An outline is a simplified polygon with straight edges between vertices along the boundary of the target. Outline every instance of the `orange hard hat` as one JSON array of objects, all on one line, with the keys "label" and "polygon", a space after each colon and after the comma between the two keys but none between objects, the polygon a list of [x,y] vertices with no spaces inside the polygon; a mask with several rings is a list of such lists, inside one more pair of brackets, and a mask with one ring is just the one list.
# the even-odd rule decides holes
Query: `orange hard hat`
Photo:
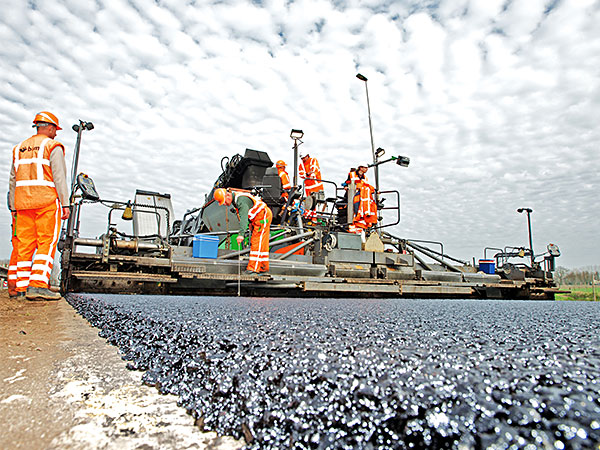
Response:
[{"label": "orange hard hat", "polygon": [[219,188],[214,191],[213,198],[217,201],[219,205],[223,205],[225,202],[227,191],[223,188]]},{"label": "orange hard hat", "polygon": [[286,167],[286,163],[282,160],[278,160],[276,163],[276,167]]},{"label": "orange hard hat", "polygon": [[57,130],[63,129],[59,126],[59,122],[57,117],[53,114],[47,111],[42,111],[37,114],[36,115],[33,121],[34,124],[40,123],[49,123],[55,125]]}]

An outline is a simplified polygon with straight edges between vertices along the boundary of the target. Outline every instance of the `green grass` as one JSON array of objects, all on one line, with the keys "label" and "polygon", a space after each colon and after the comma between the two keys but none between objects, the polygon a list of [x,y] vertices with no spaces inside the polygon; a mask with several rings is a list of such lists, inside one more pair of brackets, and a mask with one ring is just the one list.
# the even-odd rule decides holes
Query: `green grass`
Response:
[{"label": "green grass", "polygon": [[[568,294],[556,294],[556,300],[575,301],[593,301],[594,299],[593,291],[591,286],[583,286],[565,285],[560,287],[561,290],[568,290],[572,291]],[[600,302],[600,286],[595,286],[596,300]]]}]

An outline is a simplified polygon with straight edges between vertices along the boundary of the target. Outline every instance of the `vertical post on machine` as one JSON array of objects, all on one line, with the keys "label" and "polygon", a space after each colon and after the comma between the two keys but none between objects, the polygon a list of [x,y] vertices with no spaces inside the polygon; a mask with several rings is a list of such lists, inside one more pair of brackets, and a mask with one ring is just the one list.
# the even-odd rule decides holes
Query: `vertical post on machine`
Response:
[{"label": "vertical post on machine", "polygon": [[94,127],[93,123],[79,120],[79,124],[75,124],[71,127],[77,134],[76,144],[74,150],[73,161],[71,175],[71,189],[69,205],[71,210],[66,226],[66,233],[64,237],[64,244],[62,250],[62,261],[61,292],[63,295],[67,292],[70,275],[70,264],[71,254],[73,250],[74,234],[74,230],[78,215],[78,211],[75,210],[74,197],[77,181],[77,171],[80,151],[81,137],[83,130],[92,130]]},{"label": "vertical post on machine", "polygon": [[[288,204],[293,198],[295,194],[299,190],[298,183],[298,174],[299,170],[298,157],[299,159],[298,147],[304,142],[300,141],[303,136],[303,131],[296,129],[291,129],[290,137],[294,140],[294,144],[293,148],[294,152],[294,165],[293,184],[291,192],[289,194]],[[287,207],[282,216],[282,221],[286,219],[287,213]]]},{"label": "vertical post on machine", "polygon": [[293,148],[294,152],[294,166],[293,183],[294,189],[298,186],[298,148],[303,142],[300,140],[303,136],[303,130],[291,129],[290,137],[294,140],[294,144]]},{"label": "vertical post on machine", "polygon": [[517,212],[521,213],[526,212],[527,214],[528,229],[529,245],[530,251],[531,265],[532,269],[534,265],[534,254],[532,240],[532,234],[531,227],[530,214],[534,211],[530,208],[519,208],[518,207]]},{"label": "vertical post on machine", "polygon": [[379,191],[379,178],[377,160],[377,155],[374,148],[374,144],[372,122],[371,117],[370,104],[368,90],[368,83],[367,85],[368,79],[363,75],[359,73],[356,76],[359,80],[364,81],[365,85],[368,111],[368,117],[370,134],[370,138],[372,153],[373,162],[375,174],[376,189]]},{"label": "vertical post on machine", "polygon": [[[76,181],[79,157],[82,131],[86,129],[91,131],[94,127],[93,123],[79,120],[79,125],[76,124],[71,127],[77,133],[77,137],[74,152],[71,176],[72,183],[71,184],[70,207],[73,208],[74,204],[74,195],[77,181]],[[72,210],[67,223],[67,238],[73,237],[74,226],[75,222],[75,215]]]},{"label": "vertical post on machine", "polygon": [[[368,116],[370,135],[370,139],[371,145],[375,179],[375,200],[378,205],[379,203],[379,178],[378,159],[380,155],[379,150],[382,150],[382,155],[384,150],[380,149],[376,152],[374,146],[373,132],[371,116],[370,105],[368,90],[367,77],[359,73],[355,75],[359,80],[364,81],[365,85],[367,103],[368,111]],[[378,228],[376,233],[381,234],[381,230]],[[378,227],[380,224],[380,219],[378,214]]]}]

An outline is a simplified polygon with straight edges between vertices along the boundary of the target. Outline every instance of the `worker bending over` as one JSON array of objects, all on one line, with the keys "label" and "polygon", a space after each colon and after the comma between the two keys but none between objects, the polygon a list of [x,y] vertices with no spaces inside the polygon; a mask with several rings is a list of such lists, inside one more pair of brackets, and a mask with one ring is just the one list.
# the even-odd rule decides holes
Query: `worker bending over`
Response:
[{"label": "worker bending over", "polygon": [[231,191],[227,189],[219,188],[214,191],[214,199],[221,205],[234,206],[238,213],[240,220],[240,227],[237,239],[238,246],[242,244],[245,231],[249,229],[251,234],[250,241],[250,251],[249,262],[245,273],[249,274],[254,273],[268,272],[269,268],[269,249],[270,227],[272,219],[272,212],[268,206],[258,197],[242,191]]},{"label": "worker bending over", "polygon": [[9,208],[15,213],[17,250],[17,272],[16,291],[19,296],[25,295],[30,300],[56,300],[61,298],[60,294],[49,289],[49,278],[52,270],[56,246],[60,232],[61,220],[69,217],[69,201],[63,145],[55,139],[57,130],[61,130],[57,117],[53,114],[43,110],[35,116],[33,126],[37,129],[37,133],[14,147],[9,183]]},{"label": "worker bending over", "polygon": [[310,155],[307,153],[301,156],[301,162],[299,165],[299,174],[300,178],[304,179],[305,193],[306,197],[311,199],[311,203],[307,205],[307,209],[315,209],[318,202],[321,202],[324,208],[324,204],[325,196],[319,164],[316,158],[311,158]]}]

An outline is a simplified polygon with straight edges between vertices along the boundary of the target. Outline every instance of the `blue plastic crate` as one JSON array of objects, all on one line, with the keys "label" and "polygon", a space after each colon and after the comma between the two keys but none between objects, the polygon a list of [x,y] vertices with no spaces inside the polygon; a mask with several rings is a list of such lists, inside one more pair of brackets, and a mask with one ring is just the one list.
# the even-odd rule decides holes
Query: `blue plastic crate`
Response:
[{"label": "blue plastic crate", "polygon": [[487,274],[494,274],[495,272],[495,260],[488,260],[480,259],[479,262],[479,270]]},{"label": "blue plastic crate", "polygon": [[198,258],[209,258],[216,259],[218,254],[218,248],[219,240],[218,236],[208,235],[195,235],[192,242],[192,253],[193,257]]}]

